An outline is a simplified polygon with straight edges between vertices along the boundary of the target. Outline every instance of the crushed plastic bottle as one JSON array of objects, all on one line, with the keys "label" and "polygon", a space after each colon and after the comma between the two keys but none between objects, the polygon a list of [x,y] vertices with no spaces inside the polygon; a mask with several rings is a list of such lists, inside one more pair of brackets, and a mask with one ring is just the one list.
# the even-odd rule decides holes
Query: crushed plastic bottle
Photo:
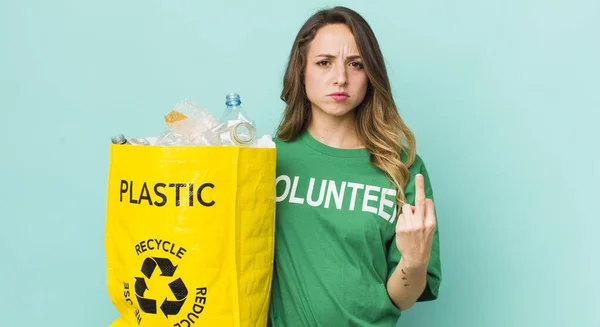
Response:
[{"label": "crushed plastic bottle", "polygon": [[219,124],[205,133],[204,137],[210,145],[252,146],[256,141],[256,127],[255,123],[242,108],[240,97],[237,93],[231,93],[226,96],[226,108],[219,120]]},{"label": "crushed plastic bottle", "polygon": [[133,138],[127,139],[123,134],[119,134],[111,138],[111,142],[114,144],[121,144],[140,145],[150,145],[149,141],[143,138]]},{"label": "crushed plastic bottle", "polygon": [[119,134],[110,138],[113,144],[126,144],[127,142],[127,140],[123,134]]},{"label": "crushed plastic bottle", "polygon": [[192,143],[186,138],[180,134],[170,130],[161,134],[157,139],[155,143],[155,145],[165,146],[172,145],[192,145]]},{"label": "crushed plastic bottle", "polygon": [[130,138],[129,140],[128,138],[128,143],[134,145],[150,145],[149,141],[144,138]]}]

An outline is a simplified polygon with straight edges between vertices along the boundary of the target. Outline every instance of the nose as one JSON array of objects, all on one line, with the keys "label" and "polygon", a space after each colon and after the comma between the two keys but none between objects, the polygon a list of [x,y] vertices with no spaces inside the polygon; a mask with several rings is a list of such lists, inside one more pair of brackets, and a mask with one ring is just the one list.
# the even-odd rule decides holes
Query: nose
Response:
[{"label": "nose", "polygon": [[335,84],[338,85],[345,85],[347,82],[347,75],[346,66],[344,65],[338,65],[336,70],[335,71]]}]

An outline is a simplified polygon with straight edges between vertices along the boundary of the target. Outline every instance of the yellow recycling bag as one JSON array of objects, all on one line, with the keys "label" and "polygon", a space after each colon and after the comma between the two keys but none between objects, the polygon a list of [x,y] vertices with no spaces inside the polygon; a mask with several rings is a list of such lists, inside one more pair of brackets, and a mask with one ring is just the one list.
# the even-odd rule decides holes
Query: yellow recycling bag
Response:
[{"label": "yellow recycling bag", "polygon": [[274,250],[275,210],[275,148],[248,148],[229,146],[145,146],[111,144],[106,215],[105,243],[108,293],[120,316],[111,326],[115,327],[204,326],[225,327],[266,326],[271,288]]}]

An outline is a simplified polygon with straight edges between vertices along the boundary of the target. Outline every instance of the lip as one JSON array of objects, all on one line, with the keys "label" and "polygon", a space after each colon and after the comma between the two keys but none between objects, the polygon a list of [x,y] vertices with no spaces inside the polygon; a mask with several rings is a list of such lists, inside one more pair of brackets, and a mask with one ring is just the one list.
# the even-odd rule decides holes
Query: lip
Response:
[{"label": "lip", "polygon": [[337,101],[343,101],[350,97],[349,96],[347,93],[343,92],[334,92],[336,93],[329,94],[330,97]]},{"label": "lip", "polygon": [[349,97],[349,95],[347,93],[343,92],[336,92],[328,95],[331,96],[340,96]]}]

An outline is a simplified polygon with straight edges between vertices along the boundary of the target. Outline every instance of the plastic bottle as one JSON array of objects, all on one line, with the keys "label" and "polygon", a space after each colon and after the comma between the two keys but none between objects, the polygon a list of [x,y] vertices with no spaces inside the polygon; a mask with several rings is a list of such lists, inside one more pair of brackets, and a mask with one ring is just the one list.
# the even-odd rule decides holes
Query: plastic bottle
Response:
[{"label": "plastic bottle", "polygon": [[256,126],[254,122],[242,108],[240,97],[237,93],[231,93],[226,96],[226,108],[219,120],[219,125],[208,131],[208,138],[211,145],[223,145],[246,146],[250,146],[254,144],[256,140]]},{"label": "plastic bottle", "polygon": [[126,139],[124,135],[122,134],[118,134],[118,135],[111,137],[111,142],[114,144],[121,144],[142,145],[149,145],[150,143],[146,139],[142,138],[134,138]]},{"label": "plastic bottle", "polygon": [[127,143],[127,139],[125,138],[123,134],[118,134],[118,135],[111,137],[111,142],[114,144],[125,144]]}]

